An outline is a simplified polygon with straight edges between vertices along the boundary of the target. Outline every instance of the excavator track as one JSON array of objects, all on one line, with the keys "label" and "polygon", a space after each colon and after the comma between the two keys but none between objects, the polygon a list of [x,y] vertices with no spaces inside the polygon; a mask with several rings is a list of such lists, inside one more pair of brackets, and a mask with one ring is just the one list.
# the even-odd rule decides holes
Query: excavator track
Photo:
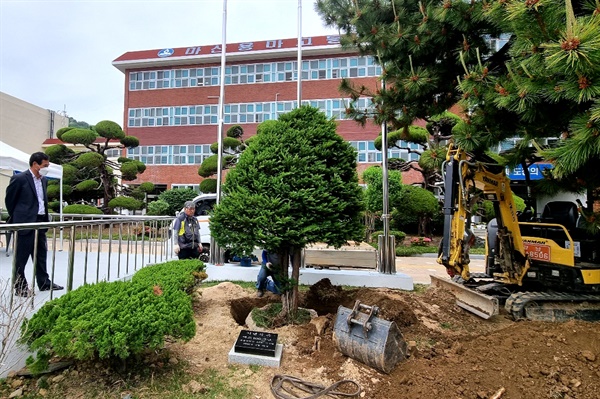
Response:
[{"label": "excavator track", "polygon": [[553,321],[565,321],[575,319],[590,321],[600,321],[600,295],[590,294],[566,293],[549,291],[547,292],[522,292],[514,293],[507,298],[505,305],[505,310],[516,320]]}]

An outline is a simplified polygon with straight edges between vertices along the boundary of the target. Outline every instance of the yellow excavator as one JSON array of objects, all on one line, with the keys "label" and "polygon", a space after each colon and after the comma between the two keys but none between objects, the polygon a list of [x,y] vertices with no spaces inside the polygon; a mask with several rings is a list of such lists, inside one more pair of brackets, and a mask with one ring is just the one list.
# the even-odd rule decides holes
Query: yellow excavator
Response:
[{"label": "yellow excavator", "polygon": [[[561,321],[571,319],[600,320],[600,234],[585,229],[576,204],[565,200],[547,203],[540,218],[536,219],[531,213],[517,211],[505,168],[486,155],[476,156],[450,144],[442,169],[444,180],[444,229],[437,262],[445,266],[451,280],[432,276],[432,284],[450,289],[456,296],[458,305],[484,318],[499,314],[501,304],[514,319],[547,320]],[[476,237],[472,229],[471,219],[474,205],[482,198],[493,202],[496,218],[487,225],[485,273],[471,273],[469,251],[475,242]]]}]

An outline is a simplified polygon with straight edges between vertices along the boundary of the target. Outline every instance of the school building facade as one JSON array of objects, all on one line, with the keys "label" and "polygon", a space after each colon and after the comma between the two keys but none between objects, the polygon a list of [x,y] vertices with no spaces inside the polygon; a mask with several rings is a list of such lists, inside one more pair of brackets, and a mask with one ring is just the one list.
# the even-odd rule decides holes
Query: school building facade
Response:
[{"label": "school building facade", "polygon": [[[221,44],[194,47],[172,48],[127,52],[113,61],[113,66],[123,72],[125,77],[124,114],[123,126],[128,135],[139,137],[140,146],[127,152],[127,157],[143,161],[148,167],[133,184],[149,181],[154,183],[159,191],[179,187],[197,188],[202,179],[197,172],[202,161],[211,155],[210,145],[218,141],[218,111],[221,70]],[[252,136],[262,121],[275,119],[297,107],[298,73],[297,38],[226,44],[223,135],[233,124],[242,126],[245,138]],[[375,90],[380,84],[381,69],[370,56],[359,56],[356,52],[341,48],[339,35],[302,38],[301,84],[302,102],[318,108],[338,121],[338,133],[356,149],[359,175],[369,166],[380,163],[382,154],[374,148],[373,142],[380,133],[380,126],[370,123],[363,127],[346,117],[345,110],[350,100],[339,92],[338,88],[342,77],[349,78],[356,84]],[[418,155],[404,150],[392,149],[388,156],[416,161]],[[404,176],[404,183],[412,184],[421,177],[419,172]],[[360,98],[357,107],[370,108],[370,98]]]}]

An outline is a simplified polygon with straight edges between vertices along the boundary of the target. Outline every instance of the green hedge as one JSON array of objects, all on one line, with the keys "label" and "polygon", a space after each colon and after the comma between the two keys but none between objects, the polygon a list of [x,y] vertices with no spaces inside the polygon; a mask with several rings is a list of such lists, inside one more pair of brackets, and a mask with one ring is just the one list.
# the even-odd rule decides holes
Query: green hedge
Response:
[{"label": "green hedge", "polygon": [[[395,246],[397,247],[403,244],[403,242],[406,236],[406,233],[399,231],[395,230],[391,230],[388,234],[395,236]],[[384,235],[384,231],[374,231],[371,235],[371,240],[370,244],[376,246],[378,245],[378,236],[380,235]]]},{"label": "green hedge", "polygon": [[70,214],[102,214],[102,211],[97,208],[93,206],[81,204],[70,204],[72,205],[68,205],[63,208],[63,213]]},{"label": "green hedge", "polygon": [[37,352],[37,359],[28,359],[29,368],[35,372],[41,372],[47,367],[49,359],[54,356],[79,360],[108,359],[125,359],[142,353],[149,349],[163,348],[165,337],[188,341],[195,335],[196,327],[193,317],[191,298],[188,294],[199,280],[206,278],[203,262],[196,260],[170,262],[146,267],[137,272],[130,281],[104,282],[83,286],[43,305],[41,309],[21,326],[20,343],[27,345],[30,351]]}]

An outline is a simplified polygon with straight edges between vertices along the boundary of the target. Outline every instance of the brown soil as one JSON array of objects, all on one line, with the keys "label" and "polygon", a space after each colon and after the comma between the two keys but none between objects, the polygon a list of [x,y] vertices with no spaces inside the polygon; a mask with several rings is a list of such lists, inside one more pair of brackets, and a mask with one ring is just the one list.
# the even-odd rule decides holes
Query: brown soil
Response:
[{"label": "brown soil", "polygon": [[[182,360],[186,370],[192,377],[208,370],[216,370],[234,386],[247,385],[251,394],[248,399],[275,398],[271,391],[271,381],[275,375],[289,375],[311,383],[327,386],[344,379],[354,380],[362,389],[361,398],[401,399],[522,399],[596,399],[600,397],[600,324],[578,321],[562,323],[513,321],[502,315],[486,321],[459,308],[450,293],[432,287],[421,293],[384,289],[365,288],[346,290],[331,285],[330,280],[322,280],[301,295],[301,306],[317,310],[319,316],[307,325],[287,326],[268,331],[276,334],[284,349],[280,368],[256,367],[228,364],[228,354],[244,325],[246,317],[252,309],[281,299],[271,293],[257,299],[254,292],[228,282],[211,287],[199,288],[195,302],[195,315],[198,327],[196,336],[189,343],[169,343],[168,362],[175,364]],[[385,374],[344,355],[335,348],[332,337],[335,318],[339,305],[352,309],[356,300],[380,307],[379,318],[395,322],[412,349],[408,358],[397,365],[390,374]],[[75,367],[62,373],[66,378],[58,383],[66,398],[83,398],[92,384],[101,385],[111,391],[110,397],[118,397],[115,387],[128,385],[96,364],[86,367]],[[315,345],[318,324],[327,325],[320,336],[318,351]],[[161,367],[159,363],[148,360],[152,366]],[[119,389],[122,398],[126,391]],[[343,386],[347,391],[353,387]]]},{"label": "brown soil", "polygon": [[[264,367],[252,372],[244,365],[239,370],[240,383],[251,384],[254,398],[273,398],[269,385],[274,375],[289,375],[314,383],[327,386],[343,379],[351,379],[359,384],[363,393],[360,397],[390,399],[491,398],[502,389],[501,398],[567,398],[596,399],[600,397],[600,327],[598,323],[575,321],[563,323],[515,322],[501,315],[488,320],[483,320],[457,307],[451,294],[431,287],[424,294],[385,289],[367,289],[343,290],[330,284],[329,280],[322,280],[302,295],[302,307],[315,309],[321,318],[330,322],[320,337],[320,350],[314,350],[316,329],[314,324],[284,327],[273,330],[284,347],[281,367],[277,369]],[[228,367],[228,353],[241,330],[246,316],[251,309],[280,299],[272,294],[260,298],[234,284],[224,283],[200,290],[202,294],[196,306],[199,327],[196,337],[189,343],[172,346],[179,358],[189,360],[194,373],[209,368],[223,369]],[[335,317],[339,305],[352,309],[356,299],[367,305],[377,305],[380,309],[379,318],[396,322],[406,341],[417,346],[409,358],[398,364],[390,374],[385,374],[341,354],[334,346],[332,338]]]}]

